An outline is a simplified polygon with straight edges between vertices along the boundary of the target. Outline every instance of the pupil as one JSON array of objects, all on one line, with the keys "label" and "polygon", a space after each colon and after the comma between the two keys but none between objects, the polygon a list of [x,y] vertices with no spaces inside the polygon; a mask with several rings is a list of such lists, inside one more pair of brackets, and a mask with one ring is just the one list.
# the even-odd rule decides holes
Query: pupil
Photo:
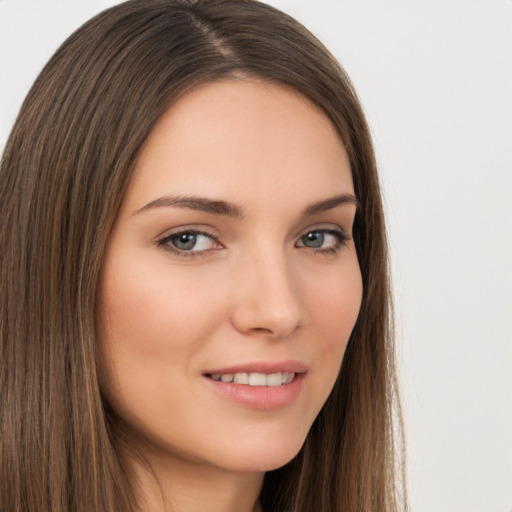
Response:
[{"label": "pupil", "polygon": [[303,241],[304,245],[305,245],[312,248],[318,248],[322,246],[324,242],[324,234],[320,232],[311,232],[309,233],[303,237]]},{"label": "pupil", "polygon": [[195,246],[197,237],[194,233],[181,233],[175,240],[174,244],[178,249],[185,250],[190,250]]}]

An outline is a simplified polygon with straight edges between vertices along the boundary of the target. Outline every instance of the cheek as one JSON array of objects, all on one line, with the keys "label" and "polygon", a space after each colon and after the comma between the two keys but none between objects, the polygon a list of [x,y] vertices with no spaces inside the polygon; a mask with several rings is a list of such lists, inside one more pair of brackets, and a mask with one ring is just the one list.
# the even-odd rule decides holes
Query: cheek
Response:
[{"label": "cheek", "polygon": [[[208,319],[219,317],[220,313],[216,313],[218,302],[213,301],[207,292],[209,288],[205,286],[199,286],[200,280],[196,279],[191,282],[189,275],[177,272],[168,277],[162,269],[158,272],[153,268],[142,269],[133,267],[129,263],[115,272],[105,272],[102,290],[102,308],[104,331],[103,341],[112,348],[143,354],[149,357],[152,353],[157,359],[171,351],[176,355],[182,346],[193,350],[195,340],[199,341],[211,326]],[[207,311],[204,304],[211,304]]]},{"label": "cheek", "polygon": [[330,341],[335,344],[339,344],[340,340],[347,340],[354,326],[358,316],[362,299],[362,281],[360,269],[355,255],[344,263],[343,267],[327,276],[317,275],[315,281],[309,283],[308,304],[308,309],[315,320],[315,326],[319,333],[325,334],[324,339]]},{"label": "cheek", "polygon": [[147,420],[161,415],[162,408],[180,408],[180,396],[173,395],[172,390],[183,388],[183,383],[198,369],[193,365],[207,341],[209,334],[216,329],[216,324],[222,317],[222,305],[207,294],[211,287],[201,286],[201,279],[193,280],[184,272],[173,272],[171,276],[164,266],[150,265],[144,267],[137,261],[118,260],[113,266],[106,265],[102,281],[99,324],[103,365],[102,389],[111,405],[128,423],[145,433],[151,422]]},{"label": "cheek", "polygon": [[320,283],[308,296],[308,311],[314,324],[315,338],[319,346],[310,348],[317,351],[316,363],[317,369],[321,366],[324,379],[325,389],[329,391],[337,378],[348,341],[357,320],[359,314],[363,292],[361,275],[357,259],[347,262],[342,272],[333,273],[328,280],[327,278],[316,281]]}]

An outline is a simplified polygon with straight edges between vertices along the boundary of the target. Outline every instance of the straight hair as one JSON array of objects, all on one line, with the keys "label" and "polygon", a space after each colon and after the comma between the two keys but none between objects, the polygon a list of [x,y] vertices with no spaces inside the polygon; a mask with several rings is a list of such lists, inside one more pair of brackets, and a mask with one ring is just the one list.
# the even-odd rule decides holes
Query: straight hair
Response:
[{"label": "straight hair", "polygon": [[406,508],[401,429],[402,423],[396,383],[386,233],[379,184],[371,138],[360,103],[346,73],[322,44],[298,22],[276,9],[254,0],[130,0],[100,13],[70,36],[52,57],[35,82],[23,104],[3,154],[0,171],[0,244],[4,253],[0,273],[0,509],[10,512],[125,512],[139,510],[120,451],[115,416],[102,396],[98,347],[98,290],[105,250],[113,223],[143,144],[159,118],[177,99],[198,84],[227,79],[255,79],[290,87],[317,105],[332,122],[349,156],[355,192],[359,202],[353,233],[363,280],[363,302],[333,390],[314,423],[300,452],[289,464],[266,474],[261,496],[264,509],[275,512],[396,512]]}]

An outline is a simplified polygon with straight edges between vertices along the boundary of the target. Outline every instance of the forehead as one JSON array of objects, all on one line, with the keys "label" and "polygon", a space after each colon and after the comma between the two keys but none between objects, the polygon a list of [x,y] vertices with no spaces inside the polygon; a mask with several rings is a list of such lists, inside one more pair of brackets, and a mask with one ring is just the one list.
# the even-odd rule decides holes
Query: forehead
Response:
[{"label": "forehead", "polygon": [[160,119],[150,134],[140,154],[125,202],[134,203],[133,207],[152,200],[158,195],[173,193],[207,195],[259,204],[288,197],[308,195],[308,201],[340,193],[353,193],[352,177],[346,152],[332,124],[325,114],[309,100],[295,91],[286,87],[257,81],[231,79],[198,86],[179,99]]}]

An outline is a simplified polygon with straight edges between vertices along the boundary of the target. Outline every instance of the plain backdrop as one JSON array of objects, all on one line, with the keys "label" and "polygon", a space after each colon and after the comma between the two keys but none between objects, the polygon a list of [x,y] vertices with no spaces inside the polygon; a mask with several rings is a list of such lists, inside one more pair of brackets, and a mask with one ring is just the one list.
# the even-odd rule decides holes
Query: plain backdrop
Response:
[{"label": "plain backdrop", "polygon": [[[368,116],[376,146],[388,217],[396,302],[399,355],[407,432],[410,499],[413,512],[507,512],[512,510],[512,43],[512,0],[274,0],[268,2],[298,18],[332,50],[352,77]],[[104,0],[0,0],[0,147],[5,142],[21,101],[42,66],[61,42],[88,17],[117,2]]]}]

